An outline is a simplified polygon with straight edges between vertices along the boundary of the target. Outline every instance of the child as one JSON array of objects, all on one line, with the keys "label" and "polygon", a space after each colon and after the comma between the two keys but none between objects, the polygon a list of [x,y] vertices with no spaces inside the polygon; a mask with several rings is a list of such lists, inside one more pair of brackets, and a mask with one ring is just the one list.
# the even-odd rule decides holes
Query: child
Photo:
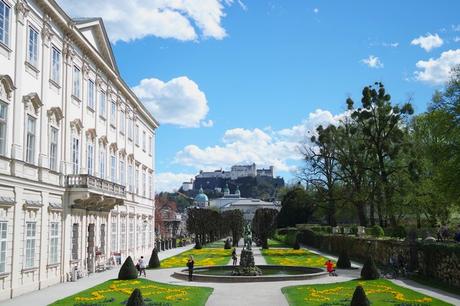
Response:
[{"label": "child", "polygon": [[192,255],[191,254],[187,262],[187,266],[189,274],[189,281],[193,281],[193,274],[194,264],[194,260]]},{"label": "child", "polygon": [[234,266],[238,265],[237,264],[237,256],[236,249],[234,248],[232,253],[233,265]]},{"label": "child", "polygon": [[334,268],[334,264],[331,260],[327,260],[329,261],[326,261],[325,265],[330,276],[337,276],[336,270]]}]

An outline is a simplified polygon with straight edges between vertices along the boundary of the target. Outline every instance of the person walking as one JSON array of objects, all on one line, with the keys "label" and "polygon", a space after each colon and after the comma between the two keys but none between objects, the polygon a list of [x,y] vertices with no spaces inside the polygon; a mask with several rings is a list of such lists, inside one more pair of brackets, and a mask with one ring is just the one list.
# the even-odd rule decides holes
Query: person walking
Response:
[{"label": "person walking", "polygon": [[236,266],[237,264],[237,257],[236,248],[234,248],[232,252],[233,266]]},{"label": "person walking", "polygon": [[142,276],[143,273],[145,277],[146,275],[146,264],[144,259],[142,255],[141,257],[138,261],[139,272],[139,276]]},{"label": "person walking", "polygon": [[334,268],[334,263],[329,259],[330,260],[326,261],[325,265],[330,276],[337,276],[336,270]]},{"label": "person walking", "polygon": [[189,281],[193,281],[193,274],[194,264],[194,260],[192,255],[191,254],[187,262],[187,266],[189,274]]}]

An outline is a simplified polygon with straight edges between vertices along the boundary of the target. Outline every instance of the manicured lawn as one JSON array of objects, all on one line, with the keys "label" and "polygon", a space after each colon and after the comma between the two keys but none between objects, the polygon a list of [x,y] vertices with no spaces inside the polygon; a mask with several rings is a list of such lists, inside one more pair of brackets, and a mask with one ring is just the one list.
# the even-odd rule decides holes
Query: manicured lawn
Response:
[{"label": "manicured lawn", "polygon": [[61,300],[55,302],[50,306],[93,306],[98,305],[102,306],[111,305],[124,305],[135,288],[139,288],[144,298],[147,305],[153,305],[157,306],[164,305],[204,305],[214,289],[205,287],[197,287],[179,286],[159,283],[144,279],[137,279],[135,280],[111,280]]},{"label": "manicured lawn", "polygon": [[320,267],[324,267],[324,265],[327,260],[327,258],[315,254],[305,249],[301,249],[297,250],[285,248],[284,249],[280,248],[277,249],[274,248],[266,250],[262,250],[262,254],[268,264],[280,265],[289,266],[297,266]]},{"label": "manicured lawn", "polygon": [[203,266],[226,265],[230,261],[231,257],[232,249],[226,250],[222,248],[203,248],[199,250],[195,249],[189,250],[172,257],[165,259],[160,262],[160,267],[165,268],[182,267],[186,268],[186,263],[190,255],[194,256],[195,266]]},{"label": "manicured lawn", "polygon": [[271,239],[270,240],[269,238],[268,243],[269,248],[288,248],[291,247],[287,245],[283,242],[277,240]]},{"label": "manicured lawn", "polygon": [[402,305],[411,306],[428,305],[433,306],[450,305],[450,304],[408,289],[396,285],[385,279],[369,281],[355,280],[341,283],[295,286],[282,288],[282,291],[291,306],[300,305],[314,305],[319,306],[332,305],[336,306],[343,305],[350,305],[351,300],[354,291],[357,285],[362,285],[372,305]]},{"label": "manicured lawn", "polygon": [[212,242],[204,245],[205,248],[222,248],[223,250],[225,242],[224,240],[217,240],[219,241]]}]

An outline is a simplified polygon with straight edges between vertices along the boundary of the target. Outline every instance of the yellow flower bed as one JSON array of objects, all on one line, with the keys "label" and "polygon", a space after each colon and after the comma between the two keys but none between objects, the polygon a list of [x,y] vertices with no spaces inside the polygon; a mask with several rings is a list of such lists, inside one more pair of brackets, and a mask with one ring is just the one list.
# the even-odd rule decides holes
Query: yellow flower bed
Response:
[{"label": "yellow flower bed", "polygon": [[161,261],[161,268],[185,267],[190,255],[194,256],[195,266],[206,266],[225,265],[229,262],[231,258],[231,254],[232,250],[228,250],[215,248],[204,248],[198,250],[194,249],[187,251],[167,259]]},{"label": "yellow flower bed", "polygon": [[297,266],[320,267],[324,267],[324,265],[327,260],[326,258],[308,251],[309,250],[301,249],[297,250],[284,248],[286,249],[273,249],[263,250],[262,253],[268,263],[271,264],[287,266]]},{"label": "yellow flower bed", "polygon": [[77,296],[73,299],[76,301],[82,301],[86,302],[91,301],[97,301],[102,300],[109,297],[113,293],[121,293],[130,296],[135,287],[136,288],[140,289],[143,297],[158,296],[163,295],[163,298],[169,301],[185,301],[189,300],[188,296],[188,292],[191,288],[189,287],[169,288],[154,284],[142,284],[142,282],[138,280],[114,280],[108,289],[103,289],[90,292],[91,297],[85,297]]}]

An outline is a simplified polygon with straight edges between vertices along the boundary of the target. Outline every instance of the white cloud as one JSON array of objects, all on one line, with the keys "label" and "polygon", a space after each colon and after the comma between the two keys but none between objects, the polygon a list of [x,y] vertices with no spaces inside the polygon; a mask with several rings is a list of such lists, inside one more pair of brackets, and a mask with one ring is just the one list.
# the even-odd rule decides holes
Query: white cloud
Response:
[{"label": "white cloud", "polygon": [[233,4],[233,0],[131,0],[127,1],[115,0],[57,0],[72,17],[84,17],[97,15],[103,17],[110,38],[113,42],[120,41],[129,41],[142,38],[151,35],[163,38],[172,38],[184,41],[196,40],[200,37],[207,38],[223,39],[227,34],[221,23],[225,13],[225,8]]},{"label": "white cloud", "polygon": [[292,127],[276,131],[268,128],[264,131],[258,128],[252,129],[235,128],[226,131],[221,140],[221,144],[201,148],[196,145],[189,145],[185,147],[176,154],[174,163],[182,165],[194,167],[198,170],[210,170],[224,168],[228,168],[235,164],[244,163],[252,163],[254,162],[260,166],[265,166],[274,165],[277,171],[294,171],[296,167],[295,163],[302,159],[299,149],[301,143],[313,133],[318,125],[337,124],[344,114],[334,115],[327,111],[318,109],[312,113],[301,123]]},{"label": "white cloud", "polygon": [[313,11],[316,15],[317,14],[319,13],[319,9],[318,8],[314,8]]},{"label": "white cloud", "polygon": [[181,186],[183,182],[187,182],[188,181],[195,176],[195,174],[179,173],[165,172],[163,173],[158,173],[156,176],[155,186],[157,194],[158,193],[163,191],[167,191],[170,192],[178,190]]},{"label": "white cloud", "polygon": [[454,37],[453,41],[454,39],[454,42],[460,42],[460,37],[459,36],[455,36],[457,37]]},{"label": "white cloud", "polygon": [[372,55],[368,56],[370,57],[361,60],[361,62],[371,68],[376,68],[376,69],[385,67],[384,66],[384,64],[380,61],[379,57]]},{"label": "white cloud", "polygon": [[460,24],[456,25],[452,25],[452,30],[458,32],[460,31]]},{"label": "white cloud", "polygon": [[202,121],[201,124],[203,127],[213,127],[214,125],[214,124],[213,120],[210,120],[206,121]]},{"label": "white cloud", "polygon": [[428,52],[435,48],[437,48],[443,45],[443,41],[439,36],[438,34],[433,35],[427,32],[426,36],[421,36],[417,38],[412,40],[411,43],[413,45],[418,45],[426,51]]},{"label": "white cloud", "polygon": [[[201,122],[206,118],[209,109],[206,97],[195,82],[184,76],[170,80],[167,83],[155,78],[143,79],[138,86],[133,87],[133,90],[156,119],[163,124],[172,124],[184,127],[199,127]],[[203,123],[203,126],[210,125],[210,121]]]},{"label": "white cloud", "polygon": [[248,10],[248,8],[246,4],[241,0],[238,0],[238,3],[243,10],[246,11]]},{"label": "white cloud", "polygon": [[440,57],[436,59],[431,58],[426,61],[421,60],[416,63],[416,67],[420,70],[415,72],[415,79],[420,81],[437,85],[442,84],[448,81],[451,73],[451,69],[455,66],[460,64],[460,48],[455,50],[449,50],[441,53]]},{"label": "white cloud", "polygon": [[382,46],[387,47],[396,48],[400,45],[399,44],[398,42],[392,42],[388,43],[384,42],[383,41]]}]

